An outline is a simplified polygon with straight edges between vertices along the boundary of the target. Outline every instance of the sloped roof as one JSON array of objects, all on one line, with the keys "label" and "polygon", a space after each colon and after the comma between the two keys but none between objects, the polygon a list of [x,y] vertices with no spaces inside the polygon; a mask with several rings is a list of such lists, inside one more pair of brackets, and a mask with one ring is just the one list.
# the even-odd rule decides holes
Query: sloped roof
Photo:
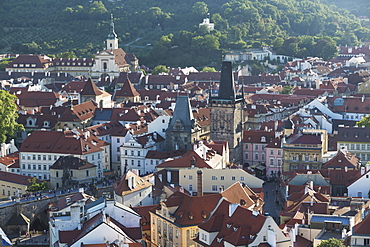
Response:
[{"label": "sloped roof", "polygon": [[85,96],[92,96],[90,95],[97,96],[103,94],[103,91],[99,89],[98,88],[91,78],[89,78],[85,84],[81,92],[80,91],[80,95]]},{"label": "sloped roof", "polygon": [[121,89],[120,89],[116,92],[115,97],[135,97],[140,95],[133,86],[129,78],[127,76],[127,78],[123,85]]},{"label": "sloped roof", "polygon": [[192,150],[189,150],[189,151],[177,159],[166,161],[158,165],[157,168],[177,168],[192,167],[192,166],[200,168],[213,168],[205,162],[197,153]]},{"label": "sloped roof", "polygon": [[336,156],[335,156],[327,162],[324,164],[322,168],[338,168],[345,169],[345,167],[355,169],[357,169],[359,159],[354,155],[353,155],[349,152],[344,153],[343,151],[339,150]]},{"label": "sloped roof", "polygon": [[24,140],[20,149],[20,152],[52,153],[73,154],[79,154],[79,155],[101,151],[103,150],[99,146],[107,144],[106,143],[93,136],[86,140],[78,135],[74,135],[69,131],[35,131]]},{"label": "sloped roof", "polygon": [[224,241],[228,242],[235,246],[239,246],[241,245],[246,246],[253,241],[256,236],[260,231],[266,219],[266,217],[260,214],[253,215],[253,212],[243,207],[238,206],[229,218],[229,212],[230,202],[223,200],[209,221],[199,225],[199,228],[206,230],[208,232],[214,232],[218,231],[218,233],[211,244],[211,246],[219,247],[224,246]]},{"label": "sloped roof", "polygon": [[31,181],[33,177],[27,176],[22,175],[8,172],[2,171],[0,171],[0,181],[4,181],[12,183],[19,184],[27,186],[28,186],[32,183],[29,181]]},{"label": "sloped roof", "polygon": [[65,168],[75,170],[80,170],[92,168],[96,167],[97,166],[83,159],[77,158],[79,157],[67,156],[60,156],[57,161],[55,161],[53,165],[49,168],[52,169],[62,170]]},{"label": "sloped roof", "polygon": [[370,214],[368,214],[363,220],[356,225],[354,226],[353,231],[353,235],[370,235]]},{"label": "sloped roof", "polygon": [[[152,184],[145,179],[141,177],[130,171],[129,170],[126,174],[121,177],[120,181],[118,181],[113,184],[113,188],[116,194],[120,196],[124,196],[133,192],[137,191],[153,186],[153,184]],[[131,189],[129,186],[129,181],[133,176],[133,181]]]},{"label": "sloped roof", "polygon": [[164,203],[168,208],[173,207],[177,208],[174,213],[174,215],[176,218],[175,223],[176,223],[182,226],[195,225],[199,224],[206,220],[210,215],[211,211],[214,209],[218,202],[221,197],[220,194],[215,194],[200,196],[190,196],[186,194],[180,192],[176,192],[170,196]]}]

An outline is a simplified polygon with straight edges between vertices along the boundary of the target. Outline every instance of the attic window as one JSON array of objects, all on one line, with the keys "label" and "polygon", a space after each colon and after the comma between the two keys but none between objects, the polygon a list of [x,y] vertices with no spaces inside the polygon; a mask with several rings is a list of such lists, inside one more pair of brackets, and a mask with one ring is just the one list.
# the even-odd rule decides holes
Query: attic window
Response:
[{"label": "attic window", "polygon": [[220,242],[224,239],[222,238],[217,238],[217,243],[222,243]]},{"label": "attic window", "polygon": [[191,221],[192,219],[193,221],[194,217],[193,213],[189,212],[188,211],[188,216]]},{"label": "attic window", "polygon": [[226,224],[227,229],[230,229],[232,225],[233,224]]},{"label": "attic window", "polygon": [[235,227],[233,229],[235,233],[238,229],[238,227]]}]

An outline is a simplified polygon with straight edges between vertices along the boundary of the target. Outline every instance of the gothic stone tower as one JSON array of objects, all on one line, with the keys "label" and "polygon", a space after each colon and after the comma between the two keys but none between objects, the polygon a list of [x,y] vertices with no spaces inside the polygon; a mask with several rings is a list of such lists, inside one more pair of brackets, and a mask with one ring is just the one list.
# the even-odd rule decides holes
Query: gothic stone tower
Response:
[{"label": "gothic stone tower", "polygon": [[175,109],[172,117],[169,123],[169,125],[166,131],[166,151],[170,151],[180,149],[185,149],[190,150],[194,142],[199,140],[200,133],[201,128],[197,123],[193,115],[191,108],[189,99],[187,95],[178,95],[177,97]]},{"label": "gothic stone tower", "polygon": [[219,93],[217,97],[210,97],[210,109],[211,133],[210,131],[211,140],[218,141],[227,140],[230,150],[230,162],[242,164],[242,157],[243,121],[243,116],[244,96],[238,97],[235,92],[235,88],[233,76],[232,65],[231,61],[223,61],[222,65],[219,89]]}]

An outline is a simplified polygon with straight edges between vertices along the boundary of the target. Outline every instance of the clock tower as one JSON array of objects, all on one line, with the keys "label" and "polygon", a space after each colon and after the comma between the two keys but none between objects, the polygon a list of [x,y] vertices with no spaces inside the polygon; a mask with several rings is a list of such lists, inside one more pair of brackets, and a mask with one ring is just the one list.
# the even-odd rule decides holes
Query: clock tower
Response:
[{"label": "clock tower", "polygon": [[211,140],[216,141],[227,141],[230,149],[230,162],[238,164],[242,164],[242,150],[243,128],[243,117],[244,95],[238,96],[236,95],[231,61],[223,61],[222,65],[218,96],[212,96],[209,101],[210,109],[210,114],[211,130],[210,132]]}]

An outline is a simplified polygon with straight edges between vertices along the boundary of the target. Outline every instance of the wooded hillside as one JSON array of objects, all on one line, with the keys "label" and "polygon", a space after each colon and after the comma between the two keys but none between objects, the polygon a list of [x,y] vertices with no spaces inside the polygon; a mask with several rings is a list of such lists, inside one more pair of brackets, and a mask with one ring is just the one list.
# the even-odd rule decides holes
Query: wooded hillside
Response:
[{"label": "wooded hillside", "polygon": [[[357,45],[362,40],[370,39],[370,30],[362,27],[357,17],[346,10],[340,9],[332,5],[321,4],[319,0],[213,0],[198,1],[194,0],[125,0],[113,2],[103,1],[69,0],[62,1],[40,0],[29,1],[25,0],[2,0],[0,11],[0,19],[2,28],[0,38],[0,52],[60,54],[57,56],[69,56],[90,57],[103,48],[106,37],[109,32],[110,12],[114,15],[116,32],[120,40],[120,45],[125,51],[134,53],[140,58],[140,63],[152,67],[162,63],[172,67],[182,66],[214,66],[220,64],[222,51],[233,50],[270,45],[280,53],[299,57],[314,56],[321,56],[327,59],[335,54],[337,44]],[[198,26],[206,16],[210,12],[211,22],[215,23],[215,30],[211,31]]]}]

